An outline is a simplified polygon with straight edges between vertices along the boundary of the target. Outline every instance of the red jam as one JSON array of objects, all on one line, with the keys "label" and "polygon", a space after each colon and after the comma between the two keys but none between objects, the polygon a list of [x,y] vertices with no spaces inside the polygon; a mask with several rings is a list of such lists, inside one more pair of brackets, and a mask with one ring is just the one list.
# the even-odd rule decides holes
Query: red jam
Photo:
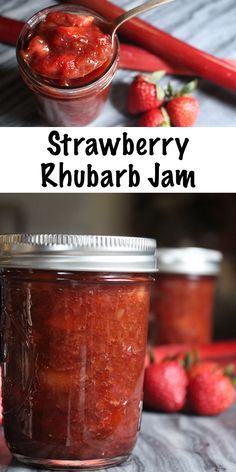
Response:
[{"label": "red jam", "polygon": [[113,77],[117,68],[119,49],[117,38],[112,45],[111,37],[107,32],[107,21],[99,17],[92,11],[71,5],[63,5],[45,9],[39,12],[30,19],[23,28],[17,44],[17,57],[22,77],[26,84],[35,94],[38,104],[39,111],[44,120],[53,126],[83,126],[93,121],[99,114],[107,98]]},{"label": "red jam", "polygon": [[214,297],[215,277],[209,276],[195,276],[175,274],[160,274],[158,277],[158,283],[154,301],[155,321],[154,329],[155,335],[155,342],[160,344],[197,343],[205,343],[210,342],[212,335],[212,313]]},{"label": "red jam", "polygon": [[88,83],[93,79],[102,74],[109,64],[113,55],[111,39],[110,35],[104,33],[96,23],[94,17],[57,11],[48,13],[44,19],[36,25],[31,36],[28,44],[21,52],[22,57],[31,68],[36,73],[51,80],[58,79],[61,86],[75,86]]},{"label": "red jam", "polygon": [[71,461],[86,461],[95,461],[95,465],[117,462],[117,458],[126,458],[134,446],[139,428],[142,400],[142,390],[151,279],[149,275],[69,272],[5,269],[2,276],[4,326],[4,352],[3,399],[5,436],[11,451],[22,460],[61,467]]}]

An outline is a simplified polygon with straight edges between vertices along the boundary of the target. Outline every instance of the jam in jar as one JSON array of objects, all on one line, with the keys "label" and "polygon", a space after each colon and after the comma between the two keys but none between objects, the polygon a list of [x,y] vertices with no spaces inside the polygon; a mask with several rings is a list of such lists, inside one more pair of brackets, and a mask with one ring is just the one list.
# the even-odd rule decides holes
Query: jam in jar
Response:
[{"label": "jam in jar", "polygon": [[90,10],[71,5],[62,5],[47,8],[39,12],[30,19],[23,28],[17,44],[17,57],[22,77],[30,89],[35,92],[41,114],[49,124],[56,126],[80,126],[88,124],[96,118],[107,98],[112,79],[117,68],[119,49],[117,37],[112,44],[108,22]]},{"label": "jam in jar", "polygon": [[212,338],[213,324],[213,319],[212,315],[213,311],[214,293],[216,277],[219,272],[219,265],[222,255],[217,251],[198,248],[160,248],[158,252],[158,264],[159,270],[158,281],[158,285],[155,290],[153,303],[154,319],[154,325],[153,334],[154,342],[158,344],[169,344],[188,343],[193,344],[210,342]]},{"label": "jam in jar", "polygon": [[149,239],[101,236],[59,235],[2,235],[0,239],[0,257],[2,300],[3,364],[3,408],[5,437],[12,454],[21,461],[53,468],[83,468],[90,469],[109,466],[123,461],[129,456],[136,442],[142,409],[142,392],[150,293],[150,289],[156,270],[155,241]]}]

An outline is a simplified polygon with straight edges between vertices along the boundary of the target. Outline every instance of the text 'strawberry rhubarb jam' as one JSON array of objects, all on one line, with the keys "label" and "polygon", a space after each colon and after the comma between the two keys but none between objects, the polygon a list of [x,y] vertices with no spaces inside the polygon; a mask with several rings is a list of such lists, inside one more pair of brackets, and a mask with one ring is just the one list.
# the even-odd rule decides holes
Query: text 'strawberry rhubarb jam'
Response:
[{"label": "text 'strawberry rhubarb jam'", "polygon": [[13,455],[23,462],[40,464],[52,468],[99,468],[122,462],[131,452],[135,444],[140,423],[150,290],[156,271],[156,243],[152,239],[100,236],[58,235],[2,235],[0,239],[0,256],[3,323],[3,400],[5,437]]},{"label": "text 'strawberry rhubarb jam'", "polygon": [[48,123],[55,126],[83,126],[94,120],[98,115],[107,98],[110,86],[118,64],[119,48],[117,36],[113,45],[108,30],[108,22],[92,11],[75,5],[59,5],[42,10],[32,17],[23,28],[17,44],[17,57],[22,77],[28,86],[36,94],[41,114]]},{"label": "text 'strawberry rhubarb jam'", "polygon": [[158,265],[159,269],[158,282],[158,286],[155,293],[153,306],[155,318],[154,325],[154,338],[156,343],[166,344],[173,343],[206,343],[210,341],[212,337],[213,323],[213,311],[214,293],[216,278],[219,272],[219,266],[222,256],[220,252],[212,250],[197,248],[160,248],[158,251]]}]

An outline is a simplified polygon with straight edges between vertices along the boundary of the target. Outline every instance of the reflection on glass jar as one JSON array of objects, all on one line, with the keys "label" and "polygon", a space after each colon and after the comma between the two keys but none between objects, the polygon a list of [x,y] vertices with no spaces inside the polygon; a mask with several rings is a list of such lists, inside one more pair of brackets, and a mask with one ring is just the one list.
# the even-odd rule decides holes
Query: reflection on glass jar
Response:
[{"label": "reflection on glass jar", "polygon": [[178,249],[166,248],[159,249],[158,264],[160,271],[158,277],[158,284],[155,290],[153,303],[154,319],[154,342],[163,344],[186,343],[206,343],[212,340],[213,322],[212,318],[216,277],[219,271],[219,265],[222,256],[218,251],[196,248],[180,248]]},{"label": "reflection on glass jar", "polygon": [[117,68],[119,56],[119,43],[116,37],[113,45],[108,32],[108,22],[93,11],[74,5],[60,5],[41,10],[30,19],[23,28],[17,44],[17,59],[22,77],[26,84],[34,93],[36,97],[40,114],[51,126],[84,126],[93,121],[99,114],[108,96],[111,83]]},{"label": "reflection on glass jar", "polygon": [[[5,245],[6,235],[0,242],[0,264],[4,266],[2,277],[3,301],[4,362],[3,387],[4,427],[6,440],[13,454],[22,461],[56,467],[83,467],[88,469],[122,462],[131,452],[136,442],[141,412],[143,377],[151,283],[155,269],[155,241],[137,238],[79,237],[67,240],[65,245],[60,243],[47,246],[51,236],[43,236],[41,240],[29,235],[26,244],[12,245],[10,259],[6,263],[6,255],[10,246]],[[42,269],[49,264],[52,268]]]}]

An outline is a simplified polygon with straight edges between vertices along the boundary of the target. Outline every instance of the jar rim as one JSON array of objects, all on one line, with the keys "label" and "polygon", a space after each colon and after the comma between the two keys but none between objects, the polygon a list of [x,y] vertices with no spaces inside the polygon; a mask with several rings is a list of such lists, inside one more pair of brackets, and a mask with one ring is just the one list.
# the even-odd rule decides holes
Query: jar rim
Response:
[{"label": "jar rim", "polygon": [[83,93],[89,93],[92,88],[96,85],[102,88],[106,87],[112,79],[109,74],[110,72],[117,62],[119,55],[119,43],[118,36],[115,34],[114,49],[113,55],[109,64],[102,74],[85,85],[73,86],[63,86],[50,84],[50,80],[45,78],[39,74],[35,73],[22,57],[20,53],[21,47],[21,42],[28,27],[37,24],[35,20],[38,18],[39,14],[45,14],[51,11],[76,11],[74,12],[82,11],[89,13],[101,21],[108,23],[106,19],[93,10],[88,8],[72,4],[61,4],[47,7],[39,11],[29,18],[23,27],[18,38],[16,46],[16,56],[20,69],[33,84],[41,90],[43,88],[43,93],[57,93],[59,97],[65,93],[73,98],[74,94]]},{"label": "jar rim", "polygon": [[188,274],[193,275],[217,275],[220,271],[220,266],[223,256],[221,252],[216,250],[197,247],[180,247],[174,248],[162,247],[158,249],[158,266],[160,273]]},{"label": "jar rim", "polygon": [[157,272],[157,255],[156,240],[147,238],[120,236],[98,235],[60,234],[35,234],[18,233],[14,234],[4,234],[0,235],[0,268],[19,268],[53,270],[73,270],[77,271],[105,272],[114,271],[118,272],[149,273]]}]

